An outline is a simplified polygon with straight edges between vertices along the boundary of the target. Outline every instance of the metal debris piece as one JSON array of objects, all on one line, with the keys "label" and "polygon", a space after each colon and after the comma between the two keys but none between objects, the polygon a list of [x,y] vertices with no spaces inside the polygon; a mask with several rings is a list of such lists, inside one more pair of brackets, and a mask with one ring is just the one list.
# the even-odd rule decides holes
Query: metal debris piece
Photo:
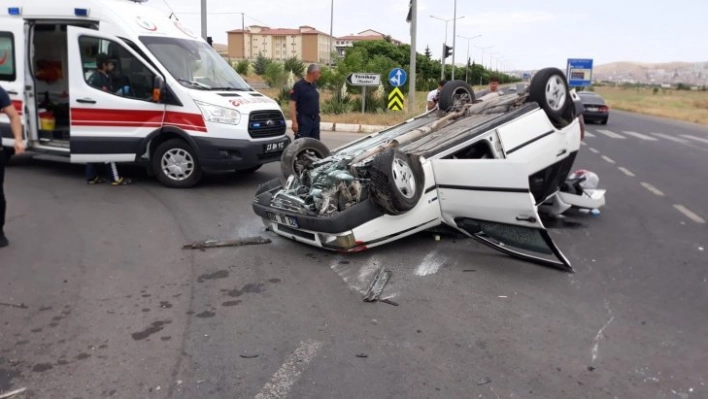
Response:
[{"label": "metal debris piece", "polygon": [[23,309],[28,309],[28,306],[23,303],[22,303],[19,305],[10,303],[6,303],[0,302],[0,306],[4,306],[16,308]]},{"label": "metal debris piece", "polygon": [[390,277],[392,273],[384,268],[380,268],[375,277],[370,284],[366,293],[364,296],[364,301],[369,302],[377,301],[382,292],[385,285]]},{"label": "metal debris piece", "polygon": [[246,237],[246,238],[231,240],[210,240],[200,241],[184,245],[182,249],[201,250],[212,248],[227,247],[233,247],[269,244],[272,242],[270,239],[261,237]]},{"label": "metal debris piece", "polygon": [[368,355],[364,353],[360,353],[356,355],[357,357],[362,358],[368,358]]},{"label": "metal debris piece", "polygon": [[255,358],[256,358],[260,355],[256,354],[251,354],[253,355],[245,354],[247,355],[242,354],[241,356],[240,354],[240,357],[248,359]]},{"label": "metal debris piece", "polygon": [[485,378],[481,380],[476,384],[479,386],[488,384],[492,382],[492,380],[490,378],[486,377]]},{"label": "metal debris piece", "polygon": [[474,269],[467,269],[463,270],[463,272],[476,272],[476,270]]},{"label": "metal debris piece", "polygon": [[28,389],[26,388],[22,388],[2,394],[0,394],[0,399],[4,399],[9,398],[18,394],[25,392]]},{"label": "metal debris piece", "polygon": [[395,306],[399,306],[400,305],[396,302],[392,300],[388,299],[381,299],[380,302]]}]

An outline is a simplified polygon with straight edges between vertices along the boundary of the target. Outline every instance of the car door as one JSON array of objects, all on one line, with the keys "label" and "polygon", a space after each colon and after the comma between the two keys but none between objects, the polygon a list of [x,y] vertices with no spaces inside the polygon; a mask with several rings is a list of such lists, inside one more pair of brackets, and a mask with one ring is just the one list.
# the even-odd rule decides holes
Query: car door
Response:
[{"label": "car door", "polygon": [[[71,26],[67,28],[69,56],[70,93],[70,118],[71,122],[70,145],[72,162],[131,162],[136,160],[136,156],[142,141],[151,133],[161,127],[165,114],[165,104],[154,101],[152,95],[155,77],[165,78],[139,55],[117,37],[93,30]],[[111,77],[111,87],[92,87],[89,83],[89,77],[96,72],[96,56],[101,53],[106,54],[117,61]],[[117,92],[126,88],[121,94]]]},{"label": "car door", "polygon": [[571,265],[552,240],[539,218],[533,196],[529,188],[529,177],[526,167],[526,162],[500,159],[434,159],[432,163],[443,221],[484,244],[509,255],[544,265],[572,271]]},{"label": "car door", "polygon": [[[4,18],[0,30],[0,84],[9,95],[13,105],[18,112],[22,117],[23,126],[28,126],[25,110],[26,94],[24,88],[24,67],[25,43],[24,39],[25,35],[25,24],[23,19],[16,19]],[[0,134],[3,146],[12,146],[14,142],[14,138],[11,132],[8,117],[4,113],[0,115]],[[26,147],[27,144],[27,134],[25,133],[22,138]]]}]

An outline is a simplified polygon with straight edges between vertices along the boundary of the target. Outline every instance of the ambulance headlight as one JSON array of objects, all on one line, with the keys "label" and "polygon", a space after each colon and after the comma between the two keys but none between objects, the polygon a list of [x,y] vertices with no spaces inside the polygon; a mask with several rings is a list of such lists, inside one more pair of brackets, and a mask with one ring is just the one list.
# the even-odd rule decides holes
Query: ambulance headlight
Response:
[{"label": "ambulance headlight", "polygon": [[208,122],[212,122],[228,124],[238,125],[241,119],[241,115],[239,111],[219,106],[209,104],[197,101],[194,101],[200,109],[204,118]]}]

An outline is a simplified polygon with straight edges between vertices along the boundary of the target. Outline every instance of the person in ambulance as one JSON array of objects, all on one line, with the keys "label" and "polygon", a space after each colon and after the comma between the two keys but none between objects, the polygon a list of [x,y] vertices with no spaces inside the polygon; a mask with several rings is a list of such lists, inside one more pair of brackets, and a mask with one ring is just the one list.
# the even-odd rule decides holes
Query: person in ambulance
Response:
[{"label": "person in ambulance", "polygon": [[[90,86],[104,91],[113,92],[119,95],[126,95],[130,89],[130,86],[125,86],[116,91],[113,90],[113,82],[111,74],[115,67],[116,60],[112,59],[106,54],[101,53],[97,55],[96,60],[97,69],[89,78],[87,82]],[[101,175],[100,171],[111,180],[111,184],[115,186],[132,184],[132,180],[120,176],[115,162],[108,162],[104,165],[89,163],[86,164],[86,179],[88,184],[95,184],[107,182],[105,177]],[[105,169],[100,166],[105,166]]]}]

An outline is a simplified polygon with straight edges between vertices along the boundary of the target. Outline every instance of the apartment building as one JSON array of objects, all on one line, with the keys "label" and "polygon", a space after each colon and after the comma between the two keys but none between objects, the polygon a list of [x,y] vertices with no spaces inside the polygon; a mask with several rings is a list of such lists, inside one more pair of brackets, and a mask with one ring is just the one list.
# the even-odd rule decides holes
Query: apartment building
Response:
[{"label": "apartment building", "polygon": [[[338,57],[344,57],[346,53],[346,49],[352,47],[354,43],[362,41],[369,41],[386,40],[387,35],[377,31],[370,29],[357,33],[359,34],[339,37],[335,39],[335,50]],[[402,42],[395,39],[391,39],[391,42],[397,45],[403,44]]]},{"label": "apartment building", "polygon": [[295,29],[272,28],[265,26],[251,25],[246,30],[240,29],[227,31],[228,49],[228,54],[230,58],[254,60],[261,54],[267,58],[274,60],[283,60],[294,57],[306,62],[325,63],[329,61],[329,50],[333,42],[331,36],[310,26],[301,26]]}]

